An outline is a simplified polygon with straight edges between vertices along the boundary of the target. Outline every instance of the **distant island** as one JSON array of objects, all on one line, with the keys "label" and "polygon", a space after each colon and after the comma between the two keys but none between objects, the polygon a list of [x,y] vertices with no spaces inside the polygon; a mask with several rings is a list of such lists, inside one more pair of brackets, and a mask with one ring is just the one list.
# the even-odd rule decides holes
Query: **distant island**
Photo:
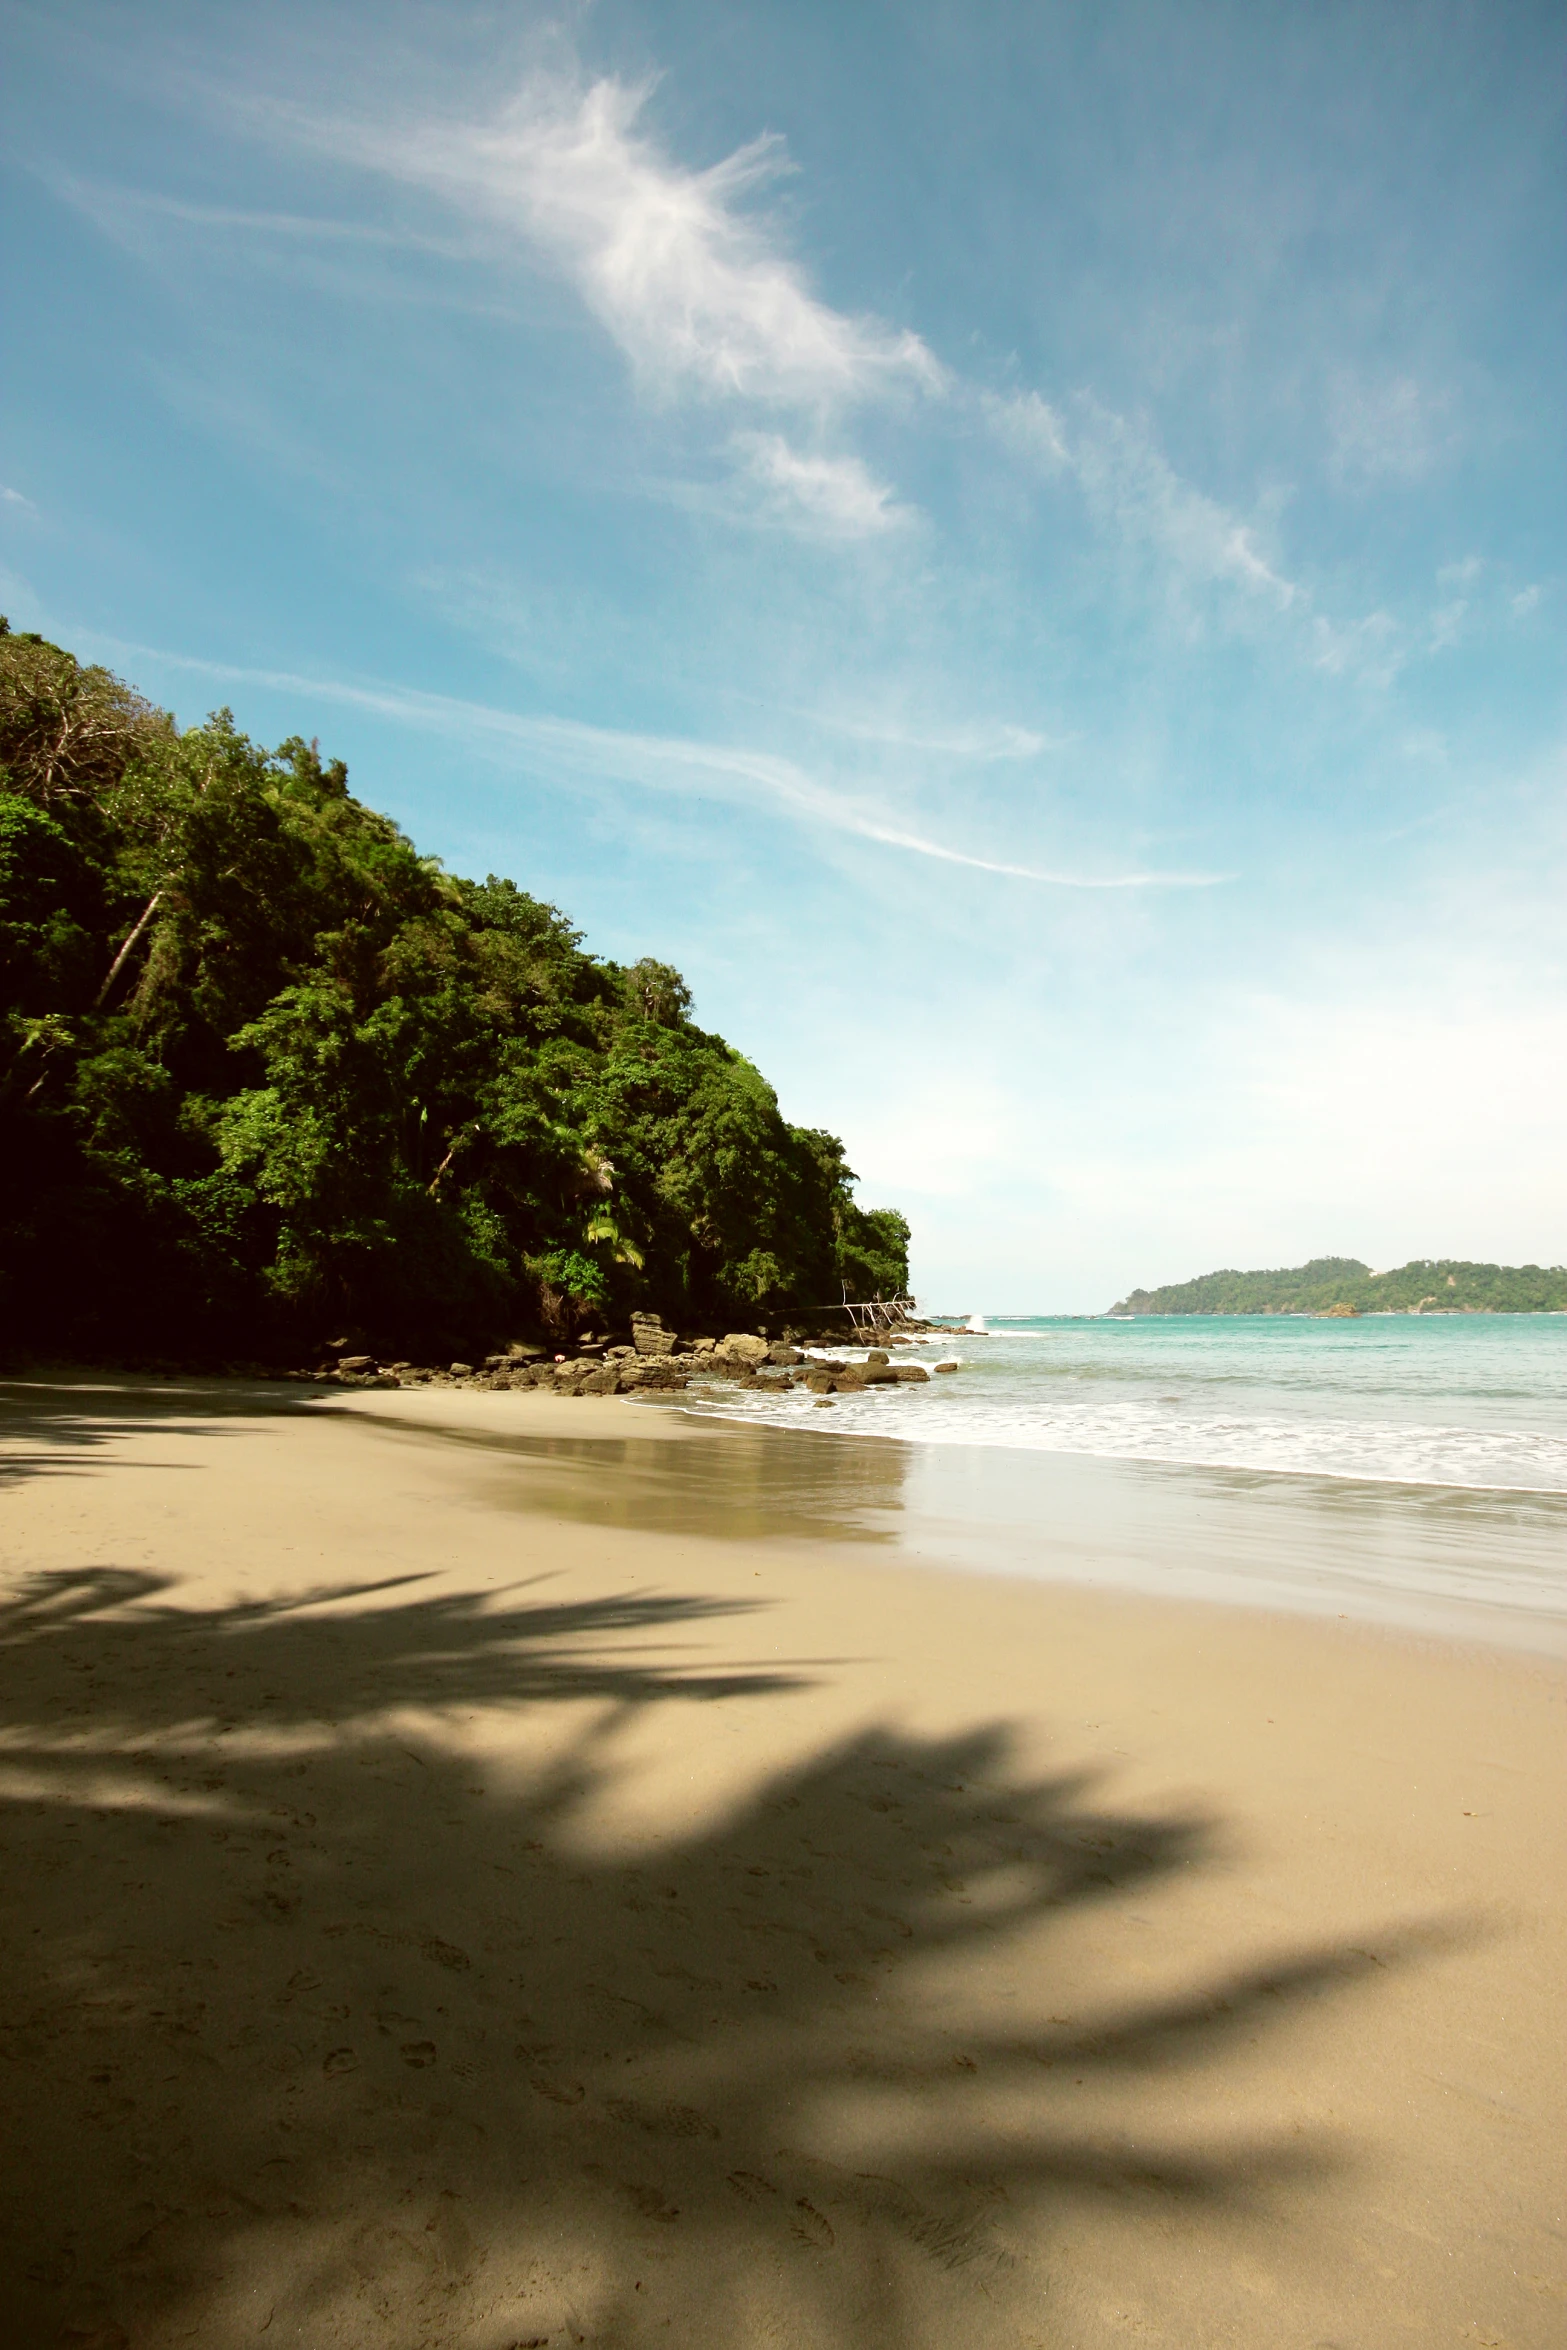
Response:
[{"label": "distant island", "polygon": [[1458,1260],[1414,1260],[1395,1270],[1374,1271],[1359,1260],[1325,1257],[1295,1268],[1243,1271],[1225,1269],[1152,1290],[1135,1290],[1109,1310],[1114,1316],[1429,1313],[1533,1313],[1567,1311],[1567,1267],[1507,1266]]}]

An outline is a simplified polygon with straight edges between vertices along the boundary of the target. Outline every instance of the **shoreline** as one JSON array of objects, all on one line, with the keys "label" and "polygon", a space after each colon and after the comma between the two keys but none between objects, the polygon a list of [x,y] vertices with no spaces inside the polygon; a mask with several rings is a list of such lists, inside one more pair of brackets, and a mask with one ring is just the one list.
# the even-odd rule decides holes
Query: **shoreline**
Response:
[{"label": "shoreline", "polygon": [[1324,2339],[1549,2345],[1563,2318],[1558,1992],[1567,1952],[1561,1824],[1567,1679],[1556,1660],[1307,1617],[942,1564],[908,1537],[937,1518],[889,1469],[895,1445],[798,1447],[778,1433],[607,1398],[343,1395],[323,1405],[222,1381],[166,1392],[97,1383],[9,1402],[5,1786],[14,2075],[1,2298],[14,2337],[160,2350],[180,2339],[462,2345],[1016,2342],[1310,2350]]}]

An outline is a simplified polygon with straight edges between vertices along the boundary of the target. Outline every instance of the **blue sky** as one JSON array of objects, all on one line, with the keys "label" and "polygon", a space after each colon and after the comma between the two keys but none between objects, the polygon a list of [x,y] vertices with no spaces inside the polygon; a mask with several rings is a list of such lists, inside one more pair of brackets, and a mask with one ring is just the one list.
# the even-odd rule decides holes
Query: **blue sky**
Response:
[{"label": "blue sky", "polygon": [[304,731],[349,760],[354,786],[460,871],[502,871],[567,908],[599,952],[679,963],[703,1020],[759,1061],[792,1117],[843,1133],[865,1197],[911,1214],[920,1293],[953,1308],[1094,1310],[1134,1284],[1315,1254],[1567,1257],[1567,831],[1563,815],[1564,17],[1531,5],[947,5],[682,0],[581,8],[11,4],[4,17],[0,608],[118,669],[190,722],[222,701],[261,739]]}]

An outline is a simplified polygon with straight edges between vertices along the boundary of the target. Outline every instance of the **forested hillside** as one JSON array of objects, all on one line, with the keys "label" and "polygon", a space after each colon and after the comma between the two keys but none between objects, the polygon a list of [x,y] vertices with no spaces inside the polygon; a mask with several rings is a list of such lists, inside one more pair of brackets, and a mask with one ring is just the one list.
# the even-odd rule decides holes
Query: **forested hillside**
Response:
[{"label": "forested hillside", "polygon": [[1543,1312],[1567,1310],[1567,1268],[1511,1267],[1454,1260],[1415,1260],[1393,1271],[1374,1272],[1358,1260],[1323,1258],[1297,1268],[1242,1272],[1228,1269],[1150,1291],[1136,1290],[1109,1310],[1116,1315],[1320,1313],[1343,1307],[1358,1313],[1397,1311]]},{"label": "forested hillside", "polygon": [[226,711],[186,733],[117,679],[0,620],[0,1323],[10,1350],[197,1359],[292,1349],[350,1325],[376,1346],[442,1351],[647,1308],[697,1328],[833,1302],[907,1287],[907,1225],[896,1211],[860,1209],[838,1139],[785,1122],[772,1089],[746,1058],[694,1024],[680,974],[654,959],[624,967],[588,954],[566,916],[506,879],[457,879],[349,792],[345,769],[299,738],[266,752],[237,731]]}]

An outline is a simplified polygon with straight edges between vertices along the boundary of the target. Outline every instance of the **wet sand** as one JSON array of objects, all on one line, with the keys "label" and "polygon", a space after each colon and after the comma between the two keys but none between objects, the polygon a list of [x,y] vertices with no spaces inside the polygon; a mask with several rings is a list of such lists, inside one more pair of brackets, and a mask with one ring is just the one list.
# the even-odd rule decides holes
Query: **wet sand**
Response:
[{"label": "wet sand", "polygon": [[1567,1680],[1558,1657],[1429,1634],[1315,1616],[1098,1587],[1167,1517],[1172,1555],[1224,1571],[1303,1520],[1274,1494],[1132,1491],[1062,1472],[1044,1581],[1015,1572],[1016,1509],[946,1511],[900,1445],[798,1438],[620,1402],[454,1393],[332,1399],[228,1382],[159,1393],[143,1382],[6,1389],[3,1750],[6,2095],[0,2339],[143,2350],[171,2345],[900,2344],[1263,2346],[1556,2345],[1567,2333],[1561,1988],[1567,1977]]}]

